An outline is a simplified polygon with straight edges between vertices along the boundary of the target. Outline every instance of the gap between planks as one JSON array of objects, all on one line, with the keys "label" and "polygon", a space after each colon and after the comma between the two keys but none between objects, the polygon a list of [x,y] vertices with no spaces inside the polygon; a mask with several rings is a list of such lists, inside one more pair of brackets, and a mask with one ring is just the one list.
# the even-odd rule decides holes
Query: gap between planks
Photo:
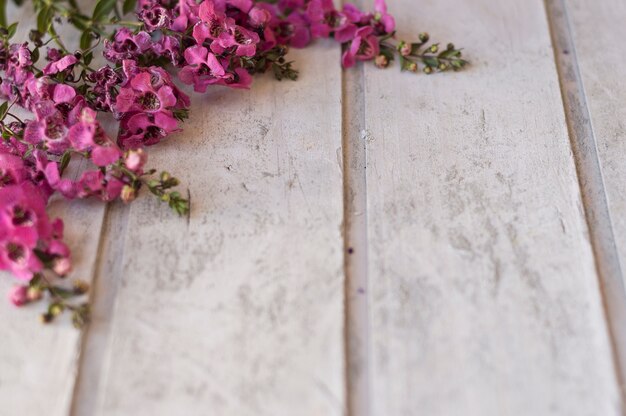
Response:
[{"label": "gap between planks", "polygon": [[89,301],[91,305],[92,318],[91,322],[82,334],[78,358],[77,370],[71,403],[70,416],[78,416],[95,414],[100,398],[100,386],[106,381],[106,377],[88,377],[95,374],[105,375],[107,361],[111,358],[107,355],[113,313],[114,313],[116,296],[121,279],[121,270],[124,255],[123,250],[130,207],[126,206],[119,203],[107,203],[104,214],[103,219],[92,281],[92,287]]},{"label": "gap between planks", "polygon": [[623,275],[615,241],[613,225],[607,199],[602,169],[598,156],[597,144],[576,55],[571,26],[564,0],[544,0],[550,30],[572,150],[577,170],[584,209],[599,278],[612,343],[617,376],[622,400],[622,414],[626,414],[624,407],[626,390],[625,386],[626,368],[626,291],[624,286]]},{"label": "gap between planks", "polygon": [[366,143],[367,133],[363,129],[365,123],[364,72],[363,65],[342,72],[342,134],[344,186],[344,208],[345,280],[345,335],[347,415],[352,416],[366,416],[370,415],[369,394],[369,323],[367,253],[367,196],[366,173]]}]

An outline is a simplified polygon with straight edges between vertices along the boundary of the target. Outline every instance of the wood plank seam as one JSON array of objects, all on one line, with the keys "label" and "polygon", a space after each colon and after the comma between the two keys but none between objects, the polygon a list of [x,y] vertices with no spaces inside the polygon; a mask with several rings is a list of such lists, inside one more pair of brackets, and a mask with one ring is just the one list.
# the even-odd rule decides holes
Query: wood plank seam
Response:
[{"label": "wood plank seam", "polygon": [[[92,277],[92,287],[89,300],[92,308],[92,322],[82,334],[78,357],[77,372],[71,402],[70,415],[75,416],[94,413],[99,399],[99,384],[103,381],[98,378],[88,377],[89,374],[100,374],[102,369],[106,368],[106,358],[107,346],[111,330],[110,325],[114,311],[117,287],[121,278],[121,267],[123,263],[123,250],[130,207],[125,206],[120,203],[108,203],[105,208],[98,246]],[[123,238],[115,238],[115,234]],[[90,367],[98,367],[97,371]]]},{"label": "wood plank seam", "polygon": [[344,195],[345,291],[345,335],[347,415],[369,416],[369,325],[367,255],[367,226],[366,143],[367,133],[361,129],[365,126],[364,76],[363,66],[342,72],[342,111]]},{"label": "wood plank seam", "polygon": [[546,11],[550,30],[570,139],[571,146],[575,161],[585,215],[592,245],[611,337],[616,371],[622,399],[622,414],[626,414],[623,407],[625,392],[624,378],[626,374],[626,291],[624,285],[622,268],[615,243],[614,229],[608,204],[602,168],[598,156],[597,143],[577,59],[567,7],[563,0],[545,0]]}]

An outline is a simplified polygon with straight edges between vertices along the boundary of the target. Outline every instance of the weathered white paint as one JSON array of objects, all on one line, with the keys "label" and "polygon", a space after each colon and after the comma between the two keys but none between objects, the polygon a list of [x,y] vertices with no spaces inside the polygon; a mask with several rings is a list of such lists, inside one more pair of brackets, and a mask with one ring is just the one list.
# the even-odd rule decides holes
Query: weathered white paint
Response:
[{"label": "weathered white paint", "polygon": [[[74,329],[67,314],[50,326],[43,326],[38,319],[38,314],[45,311],[45,303],[15,308],[4,298],[9,288],[17,282],[6,273],[0,272],[0,414],[29,416],[36,415],[64,416],[70,412],[82,333]],[[65,219],[65,239],[72,249],[74,270],[68,279],[78,278],[91,282],[100,239],[100,233],[105,206],[97,201],[78,201],[66,202],[56,197],[52,204],[51,215]],[[20,21],[15,39],[27,39],[29,30],[35,25],[35,19],[29,3],[18,9],[9,1],[8,21]],[[69,33],[67,26],[62,33]],[[78,172],[81,166],[76,166]]]},{"label": "weathered white paint", "polygon": [[131,206],[125,233],[108,235],[124,248],[121,253],[121,283],[116,291],[109,330],[103,337],[108,343],[98,373],[80,375],[82,380],[98,378],[97,391],[87,392],[96,397],[90,415],[169,415],[184,410],[186,415],[292,415],[295,408],[302,415],[340,415],[344,409],[343,284],[341,137],[341,77],[338,48],[327,42],[293,55],[302,73],[298,82],[278,82],[268,76],[259,78],[250,92],[213,88],[204,97],[194,96],[191,120],[185,124],[185,131],[153,149],[151,165],[163,167],[179,177],[191,190],[192,210],[189,219],[178,218],[147,194]]},{"label": "weathered white paint", "polygon": [[[615,236],[616,232],[612,217],[619,213],[611,213],[596,136],[581,74],[569,14],[564,0],[547,0],[546,5],[551,31],[555,59],[559,75],[562,95],[571,143],[579,179],[583,204],[590,233],[589,237],[593,247],[612,340],[619,383],[623,386],[626,369],[626,292],[620,255]],[[610,25],[601,30],[612,30]],[[622,399],[626,392],[622,387]]]},{"label": "weathered white paint", "polygon": [[[340,415],[349,401],[343,390],[350,386],[352,415],[618,415],[622,412],[606,322],[566,126],[543,2],[424,0],[395,0],[388,2],[403,36],[413,37],[426,28],[435,37],[456,40],[466,48],[474,65],[462,73],[428,77],[372,68],[354,69],[343,78],[343,109],[338,47],[327,41],[294,55],[303,74],[296,84],[260,77],[250,92],[217,89],[194,99],[192,116],[184,131],[151,151],[151,164],[170,170],[191,188],[193,207],[189,220],[177,218],[146,194],[130,207],[92,203],[55,203],[54,212],[69,219],[67,235],[75,254],[76,277],[96,280],[93,323],[88,332],[73,400],[80,336],[67,322],[42,328],[31,312],[0,302],[0,413],[28,415],[207,415]],[[626,11],[618,0],[591,5],[577,0],[569,1],[579,59],[597,139],[621,257],[624,239],[620,186],[626,178],[621,162],[625,89],[620,73],[619,41],[626,35],[619,19]],[[350,384],[345,378],[344,345],[342,203],[344,197],[349,226],[347,244],[365,248],[348,260]],[[342,199],[342,163],[350,171]],[[2,275],[0,290],[3,294],[13,282]],[[24,32],[32,18],[28,13],[20,18]],[[610,50],[611,63],[602,57]],[[342,158],[342,132],[346,150]]]},{"label": "weathered white paint", "polygon": [[365,119],[367,124],[367,176],[371,345],[370,397],[373,415],[620,415],[620,405],[611,348],[566,127],[543,2],[422,0],[417,8],[412,0],[400,0],[390,3],[402,35],[413,35],[426,26],[437,38],[444,36],[467,47],[473,66],[466,72],[435,77],[391,74],[366,67]]}]

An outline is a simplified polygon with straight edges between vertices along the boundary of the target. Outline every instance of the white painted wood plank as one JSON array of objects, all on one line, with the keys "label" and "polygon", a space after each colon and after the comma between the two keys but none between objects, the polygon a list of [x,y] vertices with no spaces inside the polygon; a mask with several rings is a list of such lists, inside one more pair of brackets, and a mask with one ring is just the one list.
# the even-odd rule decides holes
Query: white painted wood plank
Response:
[{"label": "white painted wood plank", "polygon": [[[6,299],[5,294],[17,281],[4,271],[0,276],[0,331],[2,339],[0,343],[0,413],[10,415],[37,415],[64,416],[69,414],[71,405],[81,340],[81,333],[72,326],[68,316],[62,317],[49,326],[41,325],[37,315],[45,311],[45,301],[17,309]],[[91,281],[99,244],[100,231],[106,206],[98,201],[76,201],[68,202],[55,197],[51,205],[51,216],[65,219],[65,240],[71,248],[74,270],[67,279],[79,278],[86,281]],[[8,14],[9,21],[19,21],[18,30],[14,39],[28,40],[28,30],[35,26],[35,18],[29,3],[18,9],[9,1]],[[70,33],[67,26],[62,33]]]},{"label": "white painted wood plank", "polygon": [[[601,159],[586,96],[577,56],[572,27],[564,0],[546,0],[546,9],[550,24],[554,50],[569,133],[580,184],[582,199],[590,235],[590,240],[593,247],[609,326],[613,343],[618,381],[622,387],[626,368],[626,293],[623,274],[612,217],[603,176]],[[626,391],[622,388],[622,400]]]},{"label": "white painted wood plank", "polygon": [[592,4],[580,1],[564,2],[567,6],[566,17],[568,18],[575,49],[571,51],[557,51],[562,54],[576,54],[580,79],[583,86],[583,103],[586,107],[588,119],[582,120],[595,144],[601,172],[612,229],[610,244],[613,244],[614,262],[612,281],[607,283],[607,308],[616,333],[616,344],[621,365],[622,383],[626,374],[626,318],[624,268],[626,261],[626,197],[623,191],[626,180],[626,82],[623,78],[624,69],[626,62],[622,45],[626,30],[623,23],[626,18],[626,2],[615,0],[604,0]]},{"label": "white painted wood plank", "polygon": [[474,64],[468,71],[434,77],[402,75],[366,68],[365,120],[368,133],[367,156],[369,267],[371,338],[371,406],[374,415],[620,415],[620,404],[612,353],[569,142],[543,2],[424,0],[417,8],[412,0],[398,0],[390,4],[403,35],[416,37],[418,30],[428,28],[435,36],[459,40]]},{"label": "white painted wood plank", "polygon": [[587,102],[591,116],[604,176],[619,251],[622,264],[626,263],[626,195],[623,191],[626,183],[626,81],[623,74],[626,63],[623,42],[626,37],[626,27],[624,23],[626,16],[626,2],[619,0],[604,0],[591,3],[581,0],[569,0],[567,4],[580,70],[583,80]]},{"label": "white painted wood plank", "polygon": [[185,131],[152,149],[152,165],[164,167],[188,184],[192,195],[192,210],[189,221],[177,217],[147,195],[131,205],[125,235],[108,235],[123,247],[121,283],[115,297],[107,349],[98,372],[80,374],[82,379],[98,379],[95,403],[90,415],[207,415],[341,415],[344,407],[343,310],[343,274],[341,140],[341,80],[339,47],[323,42],[303,52],[292,52],[302,73],[298,82],[278,82],[268,77],[259,78],[249,92],[212,88],[206,96],[193,98],[191,120],[185,124]]}]

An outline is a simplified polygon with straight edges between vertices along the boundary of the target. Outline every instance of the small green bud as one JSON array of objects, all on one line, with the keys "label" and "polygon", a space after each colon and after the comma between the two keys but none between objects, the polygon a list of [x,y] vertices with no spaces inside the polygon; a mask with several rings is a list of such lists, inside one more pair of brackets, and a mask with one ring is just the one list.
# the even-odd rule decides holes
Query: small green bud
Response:
[{"label": "small green bud", "polygon": [[419,40],[422,42],[427,42],[429,39],[429,34],[425,32],[423,32],[419,34]]},{"label": "small green bud", "polygon": [[439,49],[437,44],[433,44],[435,45],[432,45],[429,49],[431,53],[437,53]]},{"label": "small green bud", "polygon": [[440,63],[438,68],[439,68],[440,71],[444,71],[449,67],[444,63]]},{"label": "small green bud", "polygon": [[423,73],[430,74],[432,73],[432,68],[428,66],[426,66],[423,71],[425,72]]},{"label": "small green bud", "polygon": [[453,50],[454,48],[454,44],[452,43],[448,43],[447,46],[447,50]]},{"label": "small green bud", "polygon": [[49,306],[49,311],[48,313],[54,317],[59,315],[63,312],[64,308],[64,307],[62,304],[58,303],[54,303]]}]

